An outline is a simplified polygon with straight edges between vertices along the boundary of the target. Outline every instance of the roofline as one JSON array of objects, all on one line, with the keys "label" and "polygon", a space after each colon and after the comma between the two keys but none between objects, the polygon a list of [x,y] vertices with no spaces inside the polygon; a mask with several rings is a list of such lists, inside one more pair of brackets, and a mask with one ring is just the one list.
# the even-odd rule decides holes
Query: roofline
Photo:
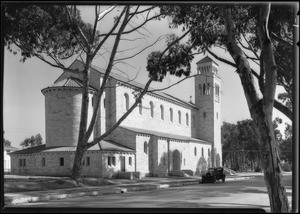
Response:
[{"label": "roofline", "polygon": [[[167,97],[165,97],[161,95],[154,92],[148,92],[146,93],[151,93],[163,98],[164,98],[171,101],[176,102],[179,104],[187,106],[191,108],[199,110],[198,109],[198,108],[188,103],[188,101],[184,101],[179,98],[177,98],[167,93],[163,92],[165,94],[172,97],[177,100],[173,100]],[[116,79],[115,77],[109,76],[109,78],[115,79],[117,81],[121,82],[125,84],[136,88],[143,89],[143,88],[133,85],[127,82],[122,81],[124,80]],[[99,73],[103,75],[103,73],[101,73],[98,69],[94,67],[94,65],[92,65],[92,68],[98,72]],[[75,60],[70,66],[74,64],[76,60],[77,61],[81,63],[84,63],[80,60],[76,59]],[[138,83],[142,85],[144,84],[140,83]]]},{"label": "roofline", "polygon": [[[153,135],[159,137],[165,138],[178,140],[182,141],[197,142],[201,141],[202,143],[206,144],[210,144],[210,145],[214,143],[207,141],[200,139],[194,138],[200,141],[188,140],[184,140],[171,137],[166,137],[153,134],[144,132],[142,131],[136,131],[132,130],[129,128],[121,126],[119,126],[120,128],[125,129],[132,132],[137,133],[139,133],[149,135]],[[185,137],[184,135],[183,137]]]},{"label": "roofline", "polygon": [[210,60],[218,66],[219,66],[218,63],[216,63],[212,58],[211,60],[211,56],[210,58],[208,55],[206,56],[197,62],[196,64],[199,64],[201,60],[202,60],[208,57]]}]

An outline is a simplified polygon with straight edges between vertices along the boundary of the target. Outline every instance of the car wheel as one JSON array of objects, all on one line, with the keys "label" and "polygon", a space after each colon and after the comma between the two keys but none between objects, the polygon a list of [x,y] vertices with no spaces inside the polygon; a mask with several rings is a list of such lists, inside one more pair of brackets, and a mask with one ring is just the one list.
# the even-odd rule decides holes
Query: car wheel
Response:
[{"label": "car wheel", "polygon": [[216,183],[216,177],[214,175],[213,179],[213,183]]}]

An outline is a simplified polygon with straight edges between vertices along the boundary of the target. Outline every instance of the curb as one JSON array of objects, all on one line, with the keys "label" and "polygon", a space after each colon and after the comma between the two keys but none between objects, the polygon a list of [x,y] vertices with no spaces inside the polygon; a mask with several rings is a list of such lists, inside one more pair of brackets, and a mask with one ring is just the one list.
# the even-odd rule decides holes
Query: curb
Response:
[{"label": "curb", "polygon": [[53,200],[57,200],[69,198],[73,198],[87,196],[93,196],[111,194],[118,194],[127,192],[127,190],[123,188],[115,187],[113,189],[107,190],[99,189],[101,190],[88,190],[80,192],[66,193],[54,193],[49,195],[29,196],[24,196],[19,198],[14,196],[13,197],[14,193],[6,194],[5,199],[5,206],[9,206],[19,204],[25,203],[40,202]]},{"label": "curb", "polygon": [[[196,185],[200,183],[201,179],[192,181],[168,182],[163,182],[159,184],[130,184],[118,185],[112,188],[108,189],[97,189],[95,188],[80,190],[78,192],[68,193],[57,193],[53,191],[49,195],[49,191],[47,195],[29,196],[25,196],[21,197],[16,196],[15,197],[16,193],[9,193],[5,194],[5,206],[10,206],[25,203],[40,202],[53,200],[57,200],[69,198],[73,198],[87,196],[94,196],[110,194],[117,194],[129,192],[139,191],[143,191],[159,189],[165,189],[171,187],[176,187],[190,185]],[[254,176],[244,176],[242,177],[230,178],[226,178],[226,181],[244,180],[254,178]],[[30,193],[33,194],[35,193]]]}]

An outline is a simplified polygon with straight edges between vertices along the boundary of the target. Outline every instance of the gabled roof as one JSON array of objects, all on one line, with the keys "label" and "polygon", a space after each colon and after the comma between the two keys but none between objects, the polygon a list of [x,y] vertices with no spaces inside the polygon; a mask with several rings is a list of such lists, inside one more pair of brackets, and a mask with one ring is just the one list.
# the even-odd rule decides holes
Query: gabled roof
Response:
[{"label": "gabled roof", "polygon": [[[64,146],[50,147],[46,147],[46,143],[41,145],[24,149],[12,152],[9,154],[32,154],[36,153],[53,152],[75,152],[76,150],[76,146]],[[98,144],[96,144],[88,149],[88,151],[102,151],[131,152],[135,152],[134,150],[117,143],[109,140],[103,140]]]},{"label": "gabled roof", "polygon": [[[69,78],[61,80],[62,81],[56,82],[50,86],[46,87],[48,88],[59,87],[69,87],[82,88],[83,84],[82,80],[79,79],[74,77],[69,77]],[[90,85],[89,84],[89,89],[92,90],[96,91],[97,89],[93,87]]]},{"label": "gabled roof", "polygon": [[[190,108],[196,108],[195,105],[194,105],[189,102],[175,97],[171,95],[161,91],[156,91],[154,92],[147,92],[150,93],[155,94],[162,97],[167,99],[189,107]],[[135,81],[129,79],[117,74],[113,72],[111,72],[110,75],[110,77],[115,79],[119,81],[124,83],[124,84],[133,86],[139,88],[143,89],[145,86],[145,85]],[[105,74],[105,70],[95,65],[92,65],[92,68],[96,71],[103,75]],[[76,59],[69,67],[73,66],[75,63],[79,63],[83,64],[84,63],[80,60]],[[149,86],[149,91],[155,90],[154,88],[150,88]]]},{"label": "gabled roof", "polygon": [[205,57],[196,63],[197,64],[209,62],[213,62],[217,65],[219,66],[217,63],[208,56]]},{"label": "gabled roof", "polygon": [[206,144],[212,144],[211,142],[199,139],[186,136],[179,135],[166,133],[164,132],[152,131],[152,130],[136,128],[131,127],[119,126],[122,128],[133,132],[145,134],[152,135],[154,135],[158,137],[168,138],[176,140],[189,141],[201,143]]}]

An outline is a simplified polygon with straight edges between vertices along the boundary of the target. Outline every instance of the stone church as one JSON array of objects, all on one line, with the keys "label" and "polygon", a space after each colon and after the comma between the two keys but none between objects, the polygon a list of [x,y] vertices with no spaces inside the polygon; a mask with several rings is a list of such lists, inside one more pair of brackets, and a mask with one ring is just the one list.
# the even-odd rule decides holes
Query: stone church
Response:
[{"label": "stone church", "polygon": [[[123,172],[131,172],[141,177],[146,176],[164,176],[173,171],[186,170],[201,175],[208,167],[220,166],[222,162],[221,139],[221,96],[220,92],[221,80],[218,74],[218,64],[207,56],[197,63],[197,74],[194,79],[195,83],[195,103],[180,99],[163,92],[149,92],[143,96],[142,101],[114,132],[104,140],[87,150],[83,159],[83,176],[104,177],[111,177]],[[12,174],[27,175],[70,176],[78,138],[81,103],[81,96],[82,81],[80,76],[65,70],[62,75],[50,86],[41,90],[45,98],[46,144],[17,151],[11,153],[12,165]],[[112,73],[108,80],[108,84],[102,97],[99,115],[91,139],[98,137],[115,124],[118,120],[130,107],[135,102],[134,93],[145,86],[135,81],[129,81],[123,77]],[[93,110],[95,92],[99,89],[104,73],[103,69],[92,65],[89,90],[90,92],[89,121]],[[83,70],[83,63],[76,59],[69,68]]]}]

